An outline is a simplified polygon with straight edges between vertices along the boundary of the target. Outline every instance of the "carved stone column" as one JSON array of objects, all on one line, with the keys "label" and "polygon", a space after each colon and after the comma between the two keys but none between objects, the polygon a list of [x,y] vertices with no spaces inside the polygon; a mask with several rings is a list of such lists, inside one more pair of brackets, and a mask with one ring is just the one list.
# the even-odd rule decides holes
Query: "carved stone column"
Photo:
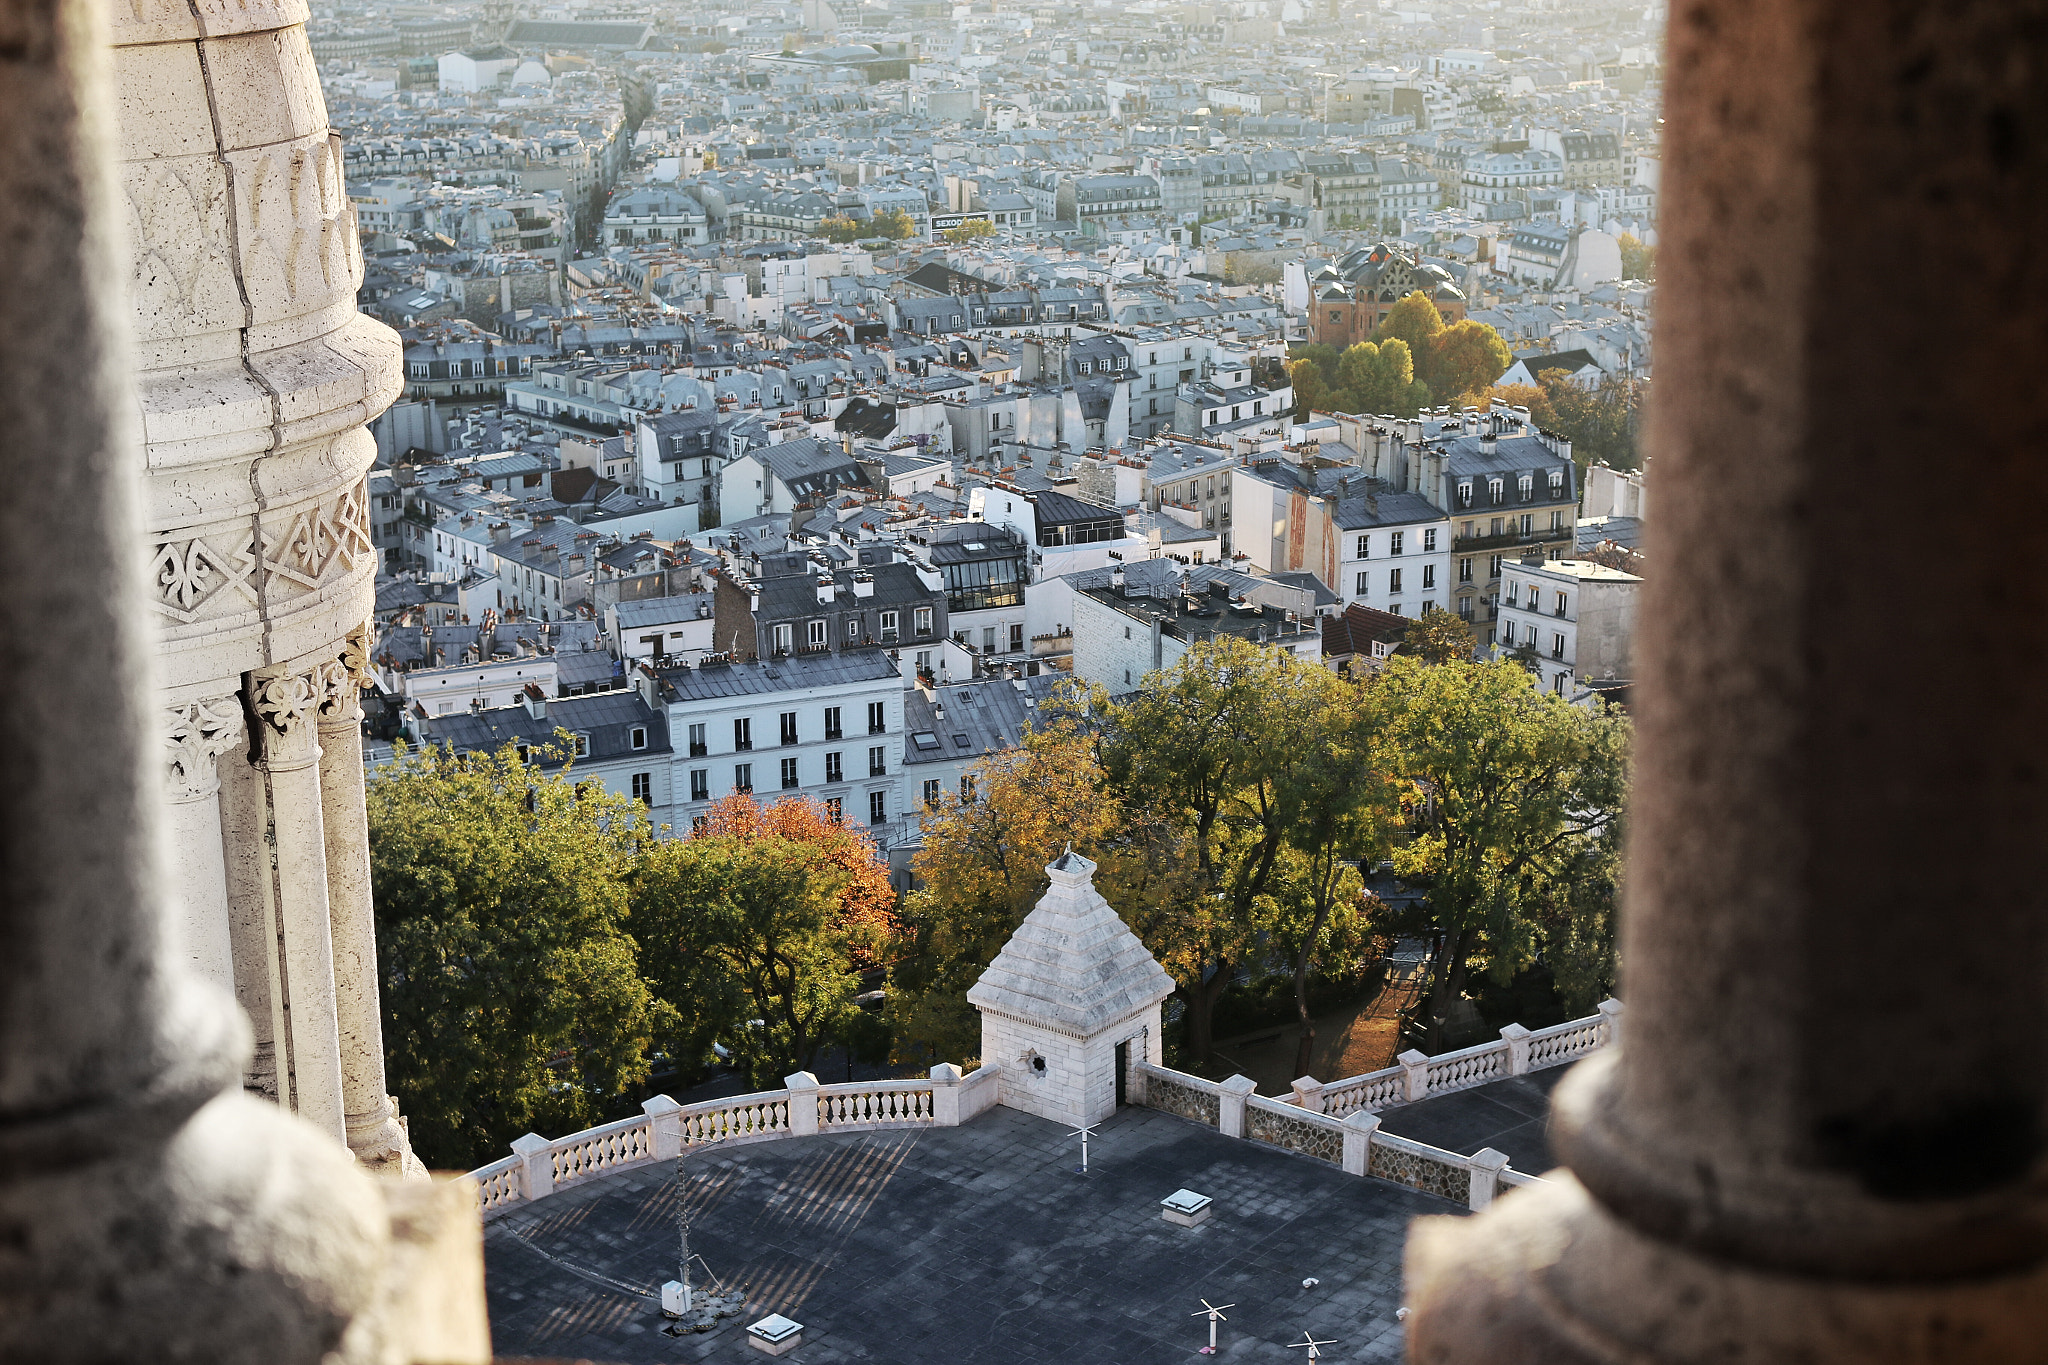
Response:
[{"label": "carved stone column", "polygon": [[349,1146],[366,1165],[404,1169],[411,1152],[385,1087],[377,952],[367,840],[360,690],[373,682],[369,664],[370,627],[366,624],[351,632],[337,666],[323,670],[324,691],[319,706],[320,775],[330,926],[333,947],[346,1135]]},{"label": "carved stone column", "polygon": [[[1656,493],[1635,700],[1639,731],[1622,945],[1625,1041],[1576,1067],[1555,1092],[1554,1139],[1571,1172],[1460,1224],[1419,1223],[1409,1245],[1411,1359],[1426,1362],[1736,1362],[1752,1365],[1979,1365],[2042,1358],[2048,1337],[2048,907],[2044,638],[2021,611],[2048,544],[2039,509],[2040,451],[2022,421],[1988,422],[2038,383],[2048,282],[2034,227],[2048,212],[2048,28],[2039,5],[1989,0],[1690,0],[1672,7],[1656,395],[1650,419]],[[1920,345],[1934,316],[1949,319],[1941,346]],[[1902,543],[1929,553],[1902,567]],[[1872,359],[1908,353],[1907,371]]]},{"label": "carved stone column", "polygon": [[290,1108],[343,1143],[346,1139],[333,949],[329,914],[317,710],[338,661],[303,672],[291,667],[253,674],[249,685],[254,710],[260,721],[261,759],[273,842],[271,898],[276,914],[283,1032],[279,1039],[280,1097],[289,1095]]},{"label": "carved stone column", "polygon": [[173,921],[174,951],[191,963],[201,975],[227,991],[235,986],[221,820],[219,759],[244,741],[240,698],[225,696],[193,701],[165,713],[167,823],[166,839],[180,911]]}]

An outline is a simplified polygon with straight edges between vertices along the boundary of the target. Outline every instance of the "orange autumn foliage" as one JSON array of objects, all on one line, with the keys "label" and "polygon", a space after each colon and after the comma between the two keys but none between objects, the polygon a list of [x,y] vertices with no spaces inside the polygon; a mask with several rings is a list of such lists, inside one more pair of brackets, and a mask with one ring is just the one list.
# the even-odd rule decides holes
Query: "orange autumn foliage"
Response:
[{"label": "orange autumn foliage", "polygon": [[840,897],[840,926],[847,932],[855,969],[865,970],[881,964],[880,950],[896,932],[896,896],[875,843],[866,833],[832,820],[821,802],[810,798],[783,798],[764,808],[748,794],[735,792],[713,803],[704,825],[693,830],[688,838],[730,836],[747,839],[773,835],[815,846],[846,878]]}]

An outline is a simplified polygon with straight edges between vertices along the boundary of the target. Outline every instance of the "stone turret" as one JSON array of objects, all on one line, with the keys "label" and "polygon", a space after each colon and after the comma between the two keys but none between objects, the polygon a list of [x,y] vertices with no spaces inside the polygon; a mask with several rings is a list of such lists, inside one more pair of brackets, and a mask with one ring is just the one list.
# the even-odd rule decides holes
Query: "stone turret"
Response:
[{"label": "stone turret", "polygon": [[1074,1124],[1093,1123],[1113,1113],[1119,1098],[1119,1070],[1138,1061],[1161,1061],[1160,1005],[1174,988],[1171,978],[1091,884],[1096,863],[1069,850],[1047,869],[1052,884],[966,996],[982,1015],[982,1061],[1002,1066],[1002,1104],[1052,1120]]}]

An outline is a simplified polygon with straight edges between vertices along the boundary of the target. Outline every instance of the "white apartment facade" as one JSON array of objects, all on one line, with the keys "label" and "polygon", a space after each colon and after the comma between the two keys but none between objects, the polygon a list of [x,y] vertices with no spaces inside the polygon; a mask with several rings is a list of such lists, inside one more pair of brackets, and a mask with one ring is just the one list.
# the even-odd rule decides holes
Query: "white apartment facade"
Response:
[{"label": "white apartment facade", "polygon": [[1542,688],[1561,695],[1571,696],[1576,681],[1630,677],[1633,629],[1640,578],[1590,561],[1563,560],[1509,564],[1504,574],[1494,654],[1506,658],[1526,649],[1532,655]]}]

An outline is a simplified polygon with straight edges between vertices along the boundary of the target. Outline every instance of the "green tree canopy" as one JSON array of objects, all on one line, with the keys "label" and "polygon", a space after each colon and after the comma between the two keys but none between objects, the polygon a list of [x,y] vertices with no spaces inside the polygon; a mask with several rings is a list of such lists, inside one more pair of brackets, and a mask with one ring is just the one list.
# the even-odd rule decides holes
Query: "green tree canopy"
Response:
[{"label": "green tree canopy", "polygon": [[1158,885],[1147,902],[1124,910],[1176,983],[1176,994],[1186,1005],[1188,1046],[1200,1063],[1211,1054],[1213,1009],[1239,968],[1258,953],[1272,921],[1268,888],[1310,786],[1305,777],[1314,756],[1298,736],[1324,727],[1323,711],[1347,705],[1350,686],[1319,664],[1231,637],[1197,645],[1171,668],[1147,677],[1136,695],[1104,716],[1103,764],[1110,791],[1156,830],[1155,845],[1175,855],[1192,879],[1185,887]]},{"label": "green tree canopy", "polygon": [[1445,328],[1442,317],[1433,300],[1416,290],[1395,303],[1382,319],[1372,338],[1375,343],[1397,338],[1406,345],[1412,356],[1428,356],[1433,338]]},{"label": "green tree canopy", "polygon": [[1404,636],[1404,645],[1410,654],[1430,664],[1442,664],[1471,659],[1475,651],[1475,637],[1471,624],[1458,616],[1441,608],[1431,607],[1419,615],[1408,627]]},{"label": "green tree canopy", "polygon": [[836,243],[850,243],[856,240],[862,235],[862,224],[848,215],[840,214],[822,220],[816,235]]},{"label": "green tree canopy", "polygon": [[1545,924],[1577,919],[1568,908],[1599,888],[1597,851],[1612,840],[1623,811],[1629,726],[1618,714],[1586,711],[1536,687],[1529,674],[1510,660],[1433,666],[1398,655],[1368,684],[1377,695],[1392,763],[1427,799],[1414,839],[1395,853],[1396,870],[1429,886],[1429,906],[1445,941],[1430,983],[1427,1014],[1437,1020],[1463,991],[1469,966],[1478,957],[1495,979],[1504,982],[1530,963],[1544,942]]},{"label": "green tree canopy", "polygon": [[1638,442],[1649,391],[1648,381],[1613,375],[1588,392],[1561,370],[1546,370],[1537,376],[1543,391],[1548,420],[1539,424],[1572,442],[1572,456],[1581,469],[1601,460],[1618,469],[1634,469],[1640,461]]},{"label": "green tree canopy", "polygon": [[997,236],[998,231],[992,222],[986,219],[969,219],[941,233],[943,240],[950,244],[963,245]]},{"label": "green tree canopy", "polygon": [[724,1032],[754,1084],[767,1087],[812,1064],[818,1049],[848,1024],[858,986],[840,902],[847,875],[818,844],[766,833],[698,835],[657,845],[644,857],[635,894],[636,915],[646,923],[649,941],[680,956],[686,979],[709,988],[727,1011]]},{"label": "green tree canopy", "polygon": [[673,1022],[637,970],[629,928],[628,877],[649,833],[640,804],[576,781],[569,767],[550,773],[529,765],[510,744],[495,754],[455,755],[441,748],[405,753],[378,768],[366,791],[388,1076],[408,1116],[414,1148],[431,1167],[469,1168],[500,1155],[509,1141],[527,1131],[568,1132],[602,1121],[647,1074],[647,1045]]},{"label": "green tree canopy", "polygon": [[1631,234],[1623,233],[1618,239],[1624,279],[1649,282],[1655,280],[1656,260],[1656,246],[1646,244]]},{"label": "green tree canopy", "polygon": [[1448,401],[1460,401],[1464,396],[1484,393],[1506,370],[1513,360],[1509,348],[1493,327],[1468,319],[1443,328],[1431,340],[1423,377],[1433,393]]}]

